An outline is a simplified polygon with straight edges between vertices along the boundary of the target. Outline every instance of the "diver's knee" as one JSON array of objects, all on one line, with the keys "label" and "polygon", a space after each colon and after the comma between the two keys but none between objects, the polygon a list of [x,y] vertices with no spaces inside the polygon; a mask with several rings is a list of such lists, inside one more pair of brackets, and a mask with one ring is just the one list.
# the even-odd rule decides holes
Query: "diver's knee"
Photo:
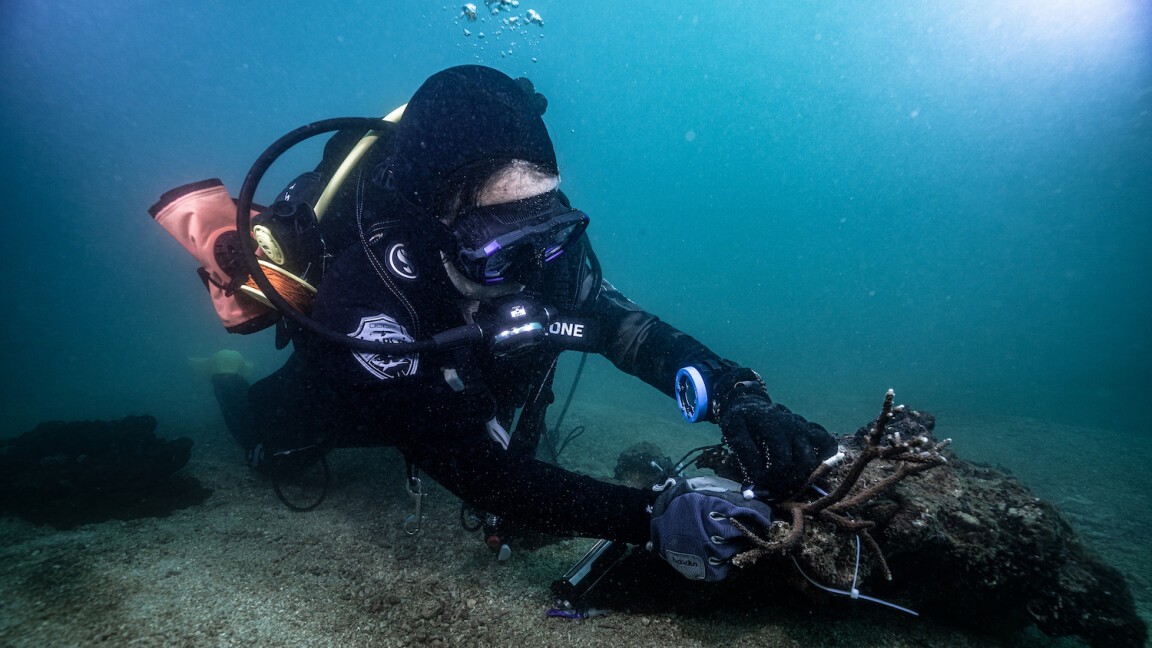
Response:
[{"label": "diver's knee", "polygon": [[248,390],[250,386],[249,382],[240,375],[231,373],[216,373],[211,375],[211,380],[213,387],[218,399],[224,397],[232,399],[242,395],[246,399]]},{"label": "diver's knee", "polygon": [[212,383],[217,401],[226,426],[231,434],[241,446],[247,449],[253,445],[255,430],[255,417],[249,399],[249,383],[241,376],[234,374],[224,374],[218,373],[211,376]]}]

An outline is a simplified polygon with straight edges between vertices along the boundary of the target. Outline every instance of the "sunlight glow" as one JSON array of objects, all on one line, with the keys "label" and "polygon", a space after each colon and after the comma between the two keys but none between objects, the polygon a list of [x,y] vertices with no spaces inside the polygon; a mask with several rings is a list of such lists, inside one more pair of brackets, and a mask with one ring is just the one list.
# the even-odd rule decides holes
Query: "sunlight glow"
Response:
[{"label": "sunlight glow", "polygon": [[1130,0],[1020,0],[999,5],[999,10],[989,8],[996,5],[985,5],[992,21],[987,25],[990,30],[1017,29],[1019,39],[1065,47],[1098,45],[1114,39],[1131,27],[1130,21],[1146,17],[1141,15],[1139,9],[1141,3]]}]

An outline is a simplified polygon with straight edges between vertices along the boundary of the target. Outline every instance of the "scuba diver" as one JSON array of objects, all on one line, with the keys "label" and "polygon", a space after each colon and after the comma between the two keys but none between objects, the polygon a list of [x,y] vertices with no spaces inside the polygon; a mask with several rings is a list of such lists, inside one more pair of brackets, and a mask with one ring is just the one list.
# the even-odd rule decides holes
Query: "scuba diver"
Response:
[{"label": "scuba diver", "polygon": [[[834,436],[771,400],[758,373],[725,358],[631,302],[604,278],[586,232],[590,219],[561,190],[557,157],[542,117],[548,104],[527,79],[514,79],[489,67],[467,65],[446,69],[427,78],[400,114],[379,122],[369,143],[363,126],[334,129],[319,167],[295,180],[267,210],[251,205],[251,191],[242,191],[238,210],[216,180],[171,191],[152,210],[152,215],[197,254],[213,251],[200,272],[229,329],[246,333],[278,320],[281,342],[295,345],[284,367],[250,386],[240,376],[216,375],[214,384],[227,423],[253,467],[274,476],[314,464],[331,448],[390,445],[400,450],[414,475],[417,468],[490,518],[555,535],[591,537],[650,547],[688,579],[715,581],[726,578],[730,558],[748,545],[729,519],[763,527],[771,523],[771,503],[794,496],[817,465],[837,451]],[[742,483],[710,477],[687,479],[673,473],[651,488],[628,487],[573,473],[536,457],[558,356],[566,350],[600,353],[620,369],[677,400],[686,420],[715,423],[738,462]],[[259,316],[225,315],[220,304],[258,291],[236,289],[249,273],[225,252],[253,245],[234,234],[245,230],[250,216],[264,271],[280,263],[279,274],[306,288],[308,303]],[[192,195],[214,199],[215,209],[237,215],[234,228],[203,225],[210,208],[187,206]],[[282,263],[284,249],[307,261]]]}]

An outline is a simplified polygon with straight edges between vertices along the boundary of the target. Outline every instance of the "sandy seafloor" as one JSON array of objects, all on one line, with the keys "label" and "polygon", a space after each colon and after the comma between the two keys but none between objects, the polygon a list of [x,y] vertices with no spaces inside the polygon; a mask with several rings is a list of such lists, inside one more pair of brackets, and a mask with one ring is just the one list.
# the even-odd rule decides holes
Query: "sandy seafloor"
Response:
[{"label": "sandy seafloor", "polygon": [[[189,435],[199,440],[186,471],[215,492],[204,504],[159,518],[104,522],[61,531],[12,518],[0,518],[0,646],[457,646],[1074,646],[1077,641],[1049,639],[1034,629],[1008,637],[978,635],[859,602],[809,610],[770,605],[700,616],[673,612],[619,613],[578,621],[546,618],[551,599],[548,586],[592,545],[589,539],[569,539],[535,549],[517,547],[510,561],[498,564],[476,534],[464,531],[458,522],[459,500],[435,486],[428,499],[426,531],[415,541],[402,532],[400,522],[410,511],[399,456],[391,449],[341,450],[331,456],[333,480],[328,500],[314,512],[295,513],[279,504],[267,482],[247,470],[216,420],[204,423],[204,429],[177,429],[160,421],[159,436]],[[1152,599],[1147,540],[1152,510],[1148,499],[1147,450],[1128,447],[1116,433],[1022,420],[942,420],[937,431],[963,439],[954,449],[966,459],[998,457],[1038,493],[1058,503],[1093,548],[1128,577],[1144,619],[1152,621]],[[563,457],[569,468],[610,476],[618,452],[638,438],[658,441],[674,456],[705,438],[681,425],[669,437],[667,419],[632,411],[603,411],[586,407],[569,414],[569,424],[589,426]],[[1069,456],[1092,459],[1069,465]]]}]

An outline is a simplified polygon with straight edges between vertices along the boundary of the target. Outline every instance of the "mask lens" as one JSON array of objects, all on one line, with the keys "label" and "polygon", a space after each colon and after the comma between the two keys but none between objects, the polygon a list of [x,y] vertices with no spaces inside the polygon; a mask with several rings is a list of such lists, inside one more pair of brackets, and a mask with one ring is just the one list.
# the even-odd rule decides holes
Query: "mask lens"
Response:
[{"label": "mask lens", "polygon": [[489,257],[484,265],[484,270],[485,280],[489,282],[501,281],[502,277],[514,263],[520,255],[517,253],[523,251],[513,247],[511,248],[501,248],[497,250]]},{"label": "mask lens", "polygon": [[587,216],[579,211],[565,207],[553,198],[532,216],[516,218],[505,216],[502,212],[515,208],[510,204],[477,209],[463,218],[456,228],[457,238],[461,241],[460,256],[461,266],[473,279],[489,284],[500,283],[525,261],[548,262],[560,256],[567,245],[582,233],[588,222]]},{"label": "mask lens", "polygon": [[549,237],[548,243],[543,252],[543,258],[545,262],[551,261],[561,255],[565,246],[579,234],[587,223],[586,219],[582,219],[559,227],[552,231]]}]

